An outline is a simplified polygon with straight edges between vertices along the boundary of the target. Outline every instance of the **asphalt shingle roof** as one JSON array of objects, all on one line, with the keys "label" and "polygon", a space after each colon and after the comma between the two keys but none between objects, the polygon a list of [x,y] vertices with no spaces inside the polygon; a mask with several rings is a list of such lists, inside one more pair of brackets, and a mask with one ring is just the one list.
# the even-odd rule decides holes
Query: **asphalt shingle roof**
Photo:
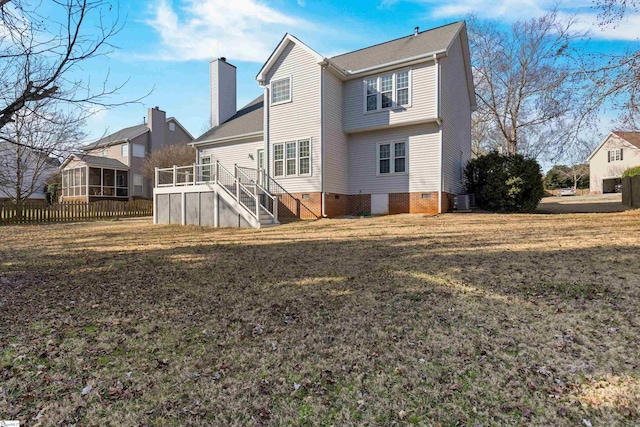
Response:
[{"label": "asphalt shingle roof", "polygon": [[411,58],[419,55],[446,49],[460,29],[464,25],[464,21],[460,21],[440,27],[419,32],[418,35],[411,35],[340,55],[335,56],[329,59],[337,66],[347,71],[354,71],[387,63]]},{"label": "asphalt shingle roof", "polygon": [[238,111],[236,114],[220,125],[211,129],[196,139],[195,142],[199,142],[228,137],[231,137],[261,131],[264,129],[263,125],[264,117],[263,110],[264,106],[263,99],[263,94],[255,99]]},{"label": "asphalt shingle roof", "polygon": [[618,136],[633,145],[638,148],[640,148],[640,132],[631,132],[613,131],[612,133]]},{"label": "asphalt shingle roof", "polygon": [[86,163],[90,165],[102,166],[122,168],[123,169],[128,169],[127,165],[115,159],[105,157],[86,155],[74,155],[77,159]]},{"label": "asphalt shingle roof", "polygon": [[82,150],[88,150],[111,145],[111,144],[133,138],[149,130],[148,126],[145,124],[141,124],[125,128],[106,136],[102,138],[97,141],[82,147]]}]

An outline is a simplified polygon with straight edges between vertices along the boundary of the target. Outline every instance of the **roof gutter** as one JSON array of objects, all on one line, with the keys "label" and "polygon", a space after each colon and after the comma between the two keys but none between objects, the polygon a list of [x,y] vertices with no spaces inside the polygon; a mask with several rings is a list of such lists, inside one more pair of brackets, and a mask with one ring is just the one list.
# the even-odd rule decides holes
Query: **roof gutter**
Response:
[{"label": "roof gutter", "polygon": [[263,129],[262,131],[258,131],[244,134],[206,140],[200,141],[195,141],[188,144],[194,146],[220,143],[233,141],[251,138],[252,137],[261,136],[265,135]]}]

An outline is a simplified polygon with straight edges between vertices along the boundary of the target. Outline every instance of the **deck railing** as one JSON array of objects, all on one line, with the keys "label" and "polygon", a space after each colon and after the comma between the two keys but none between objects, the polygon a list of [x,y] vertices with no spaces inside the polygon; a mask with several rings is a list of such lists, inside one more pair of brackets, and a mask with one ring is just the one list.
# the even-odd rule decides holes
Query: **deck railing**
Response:
[{"label": "deck railing", "polygon": [[272,195],[262,186],[242,169],[235,165],[233,174],[219,162],[215,163],[209,164],[195,164],[188,166],[174,166],[170,168],[156,168],[155,175],[156,188],[191,186],[212,183],[217,183],[230,195],[252,214],[256,219],[260,220],[261,208],[277,223],[277,208],[276,197]]}]

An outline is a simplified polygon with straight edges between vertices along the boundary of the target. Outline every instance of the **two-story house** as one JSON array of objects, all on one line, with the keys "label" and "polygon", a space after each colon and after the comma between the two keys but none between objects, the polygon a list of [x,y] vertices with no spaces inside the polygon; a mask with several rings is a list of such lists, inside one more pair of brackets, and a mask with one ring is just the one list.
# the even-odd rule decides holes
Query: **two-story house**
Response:
[{"label": "two-story house", "polygon": [[142,174],[142,166],[146,157],[153,151],[161,149],[164,145],[189,144],[195,139],[174,117],[166,118],[166,112],[156,107],[148,110],[148,122],[119,130],[81,148],[82,153],[69,156],[61,165],[62,175],[62,190],[61,201],[83,201],[90,202],[109,199],[116,200],[151,199],[154,183]]},{"label": "two-story house", "polygon": [[625,170],[633,167],[640,166],[640,132],[630,132],[612,131],[591,154],[588,158],[590,166],[590,193],[595,194],[612,193],[621,191],[622,180],[621,177]]},{"label": "two-story house", "polygon": [[321,55],[290,34],[285,35],[255,78],[264,92],[243,108],[236,110],[236,68],[221,57],[210,64],[212,128],[192,143],[198,150],[198,164],[192,168],[159,171],[159,187],[155,189],[156,222],[167,223],[249,226],[277,223],[277,216],[332,217],[350,214],[439,213],[452,209],[453,197],[463,191],[463,169],[471,154],[471,114],[476,106],[465,22],[456,23],[421,32],[417,30],[409,36],[329,58]]}]

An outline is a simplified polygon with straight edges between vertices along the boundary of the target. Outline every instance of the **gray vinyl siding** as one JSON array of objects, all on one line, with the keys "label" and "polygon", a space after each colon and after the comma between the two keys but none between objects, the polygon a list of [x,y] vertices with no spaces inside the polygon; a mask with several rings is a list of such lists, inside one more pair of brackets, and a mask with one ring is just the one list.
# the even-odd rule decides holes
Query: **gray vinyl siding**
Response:
[{"label": "gray vinyl siding", "polygon": [[[138,197],[151,198],[152,196],[153,180],[145,177],[143,177],[143,190],[142,194],[133,194],[134,186],[134,174],[138,174],[142,175],[142,167],[146,158],[149,156],[150,137],[150,133],[146,133],[131,140],[129,147],[129,151],[128,164],[130,168],[129,184],[130,194],[133,197]],[[133,144],[145,145],[145,157],[143,158],[133,156]]]},{"label": "gray vinyl siding", "polygon": [[460,37],[458,37],[453,44],[447,57],[441,59],[441,115],[443,119],[443,147],[444,151],[443,164],[443,191],[459,195],[463,190],[463,185],[461,179],[461,168],[471,157],[471,112],[470,101],[466,78],[464,59]]},{"label": "gray vinyl siding", "polygon": [[321,143],[320,139],[321,119],[321,68],[316,62],[312,55],[300,46],[290,42],[284,50],[266,76],[266,83],[270,84],[271,80],[292,76],[292,101],[287,103],[269,106],[269,156],[271,175],[273,175],[273,145],[284,142],[311,138],[311,176],[295,177],[274,177],[287,191],[296,193],[301,192],[321,192]]},{"label": "gray vinyl siding", "polygon": [[325,174],[325,191],[329,193],[348,194],[349,189],[348,184],[349,177],[348,142],[347,136],[342,130],[342,116],[343,112],[342,91],[342,81],[328,71],[323,70],[324,76],[324,102],[323,106],[324,110],[324,148],[325,166],[324,170]]},{"label": "gray vinyl siding", "polygon": [[[171,120],[166,122],[165,127],[165,145],[185,145],[191,142],[192,139],[175,121]],[[170,130],[169,125],[172,121],[175,125],[175,130],[173,131]]]},{"label": "gray vinyl siding", "polygon": [[[385,126],[435,118],[436,114],[435,91],[435,67],[432,61],[411,67],[411,106],[397,110],[388,110],[377,112],[364,112],[364,81],[369,77],[380,75],[376,74],[362,78],[348,81],[344,83],[344,110],[343,127],[345,132],[350,132]],[[402,71],[410,68],[401,68],[394,71]],[[390,73],[386,72],[381,75]]]},{"label": "gray vinyl siding", "polygon": [[[353,134],[349,136],[349,194],[371,194],[388,193],[427,192],[438,191],[439,181],[439,130],[437,124],[432,123]],[[377,176],[377,143],[382,142],[393,142],[402,140],[408,141],[408,174]]]},{"label": "gray vinyl siding", "polygon": [[244,142],[232,142],[219,144],[200,149],[200,159],[204,156],[211,155],[214,162],[217,160],[233,174],[234,163],[242,167],[253,168],[257,168],[257,150],[265,147],[261,137]]}]

